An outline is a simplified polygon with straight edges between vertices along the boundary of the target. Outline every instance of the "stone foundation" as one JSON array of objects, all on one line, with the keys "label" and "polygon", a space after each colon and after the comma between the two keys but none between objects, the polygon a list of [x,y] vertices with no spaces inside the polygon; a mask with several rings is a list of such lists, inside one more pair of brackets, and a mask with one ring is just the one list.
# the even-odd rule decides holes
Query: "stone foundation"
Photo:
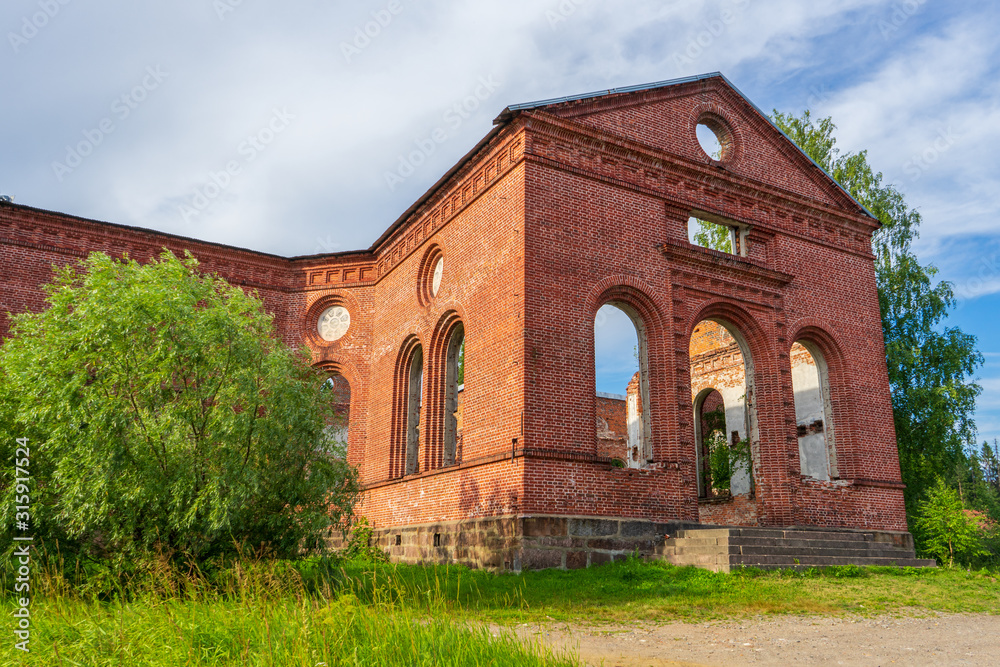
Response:
[{"label": "stone foundation", "polygon": [[[516,571],[553,568],[577,569],[621,560],[633,555],[728,572],[731,567],[752,565],[765,568],[840,565],[844,564],[930,566],[933,562],[914,559],[912,537],[906,532],[802,528],[753,528],[680,522],[655,522],[637,519],[575,516],[504,516],[373,529],[373,541],[390,555],[392,562],[454,564],[498,571]],[[340,546],[340,539],[332,540],[330,546]]]},{"label": "stone foundation", "polygon": [[649,557],[662,547],[666,538],[681,529],[699,525],[685,522],[659,523],[645,520],[598,517],[507,516],[397,527],[378,528],[373,531],[373,541],[388,553],[393,562],[410,563],[457,563],[471,567],[507,571],[533,570],[549,568],[577,569],[622,559],[633,554]]}]

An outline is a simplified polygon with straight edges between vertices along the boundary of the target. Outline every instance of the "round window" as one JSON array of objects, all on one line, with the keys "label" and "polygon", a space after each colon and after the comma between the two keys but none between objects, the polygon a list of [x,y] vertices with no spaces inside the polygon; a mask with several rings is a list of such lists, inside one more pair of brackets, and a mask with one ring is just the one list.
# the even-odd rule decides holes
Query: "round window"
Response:
[{"label": "round window", "polygon": [[439,291],[442,279],[444,263],[443,257],[439,257],[435,265],[432,279],[431,292],[431,296],[436,296]]},{"label": "round window", "polygon": [[348,310],[341,306],[333,306],[323,311],[319,318],[317,327],[319,335],[325,340],[331,342],[339,339],[346,334],[350,325],[350,314]]}]

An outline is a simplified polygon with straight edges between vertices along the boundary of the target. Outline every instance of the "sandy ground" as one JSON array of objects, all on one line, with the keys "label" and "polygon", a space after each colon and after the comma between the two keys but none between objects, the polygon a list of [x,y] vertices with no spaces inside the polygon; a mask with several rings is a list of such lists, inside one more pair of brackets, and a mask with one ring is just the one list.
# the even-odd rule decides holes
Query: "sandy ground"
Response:
[{"label": "sandy ground", "polygon": [[673,623],[658,624],[638,623],[634,626],[573,627],[555,622],[547,626],[521,626],[517,631],[526,639],[539,640],[557,649],[571,648],[576,651],[587,665],[610,667],[666,666],[795,665],[1000,665],[1000,616],[976,614],[925,614],[918,616],[771,617],[695,624]]}]

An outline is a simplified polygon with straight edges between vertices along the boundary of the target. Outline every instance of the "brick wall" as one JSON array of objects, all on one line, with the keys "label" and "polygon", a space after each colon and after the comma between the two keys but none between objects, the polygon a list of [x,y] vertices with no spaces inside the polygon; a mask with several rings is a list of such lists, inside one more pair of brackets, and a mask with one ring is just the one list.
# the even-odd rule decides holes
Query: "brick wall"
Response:
[{"label": "brick wall", "polygon": [[[163,247],[191,250],[206,268],[259,293],[286,341],[310,346],[314,362],[350,385],[349,457],[367,487],[359,510],[379,529],[536,514],[691,522],[699,520],[693,400],[700,382],[692,380],[692,365],[702,364],[700,323],[710,319],[739,334],[751,420],[743,425],[756,459],[754,504],[703,509],[701,520],[778,525],[851,526],[906,530],[870,241],[877,224],[718,77],[631,93],[610,95],[506,113],[486,139],[367,250],[333,255],[284,258],[8,204],[0,205],[0,310],[38,309],[52,263],[72,262],[94,248],[147,260]],[[607,410],[595,395],[594,315],[604,303],[624,304],[639,320],[651,455],[638,469],[616,468],[595,434],[596,419]],[[802,477],[789,353],[796,340],[820,350],[828,370],[839,479],[824,483]],[[444,467],[444,366],[448,337],[461,323],[466,341],[460,460]],[[424,360],[418,472],[403,477],[406,360],[419,344]],[[687,240],[687,219],[693,214],[742,228],[745,257],[694,247]],[[728,128],[727,155],[718,163],[700,151],[694,125],[709,114]],[[351,312],[351,328],[336,342],[323,341],[315,326],[320,313],[337,304]],[[439,257],[445,258],[440,290],[431,290],[433,267]]]}]

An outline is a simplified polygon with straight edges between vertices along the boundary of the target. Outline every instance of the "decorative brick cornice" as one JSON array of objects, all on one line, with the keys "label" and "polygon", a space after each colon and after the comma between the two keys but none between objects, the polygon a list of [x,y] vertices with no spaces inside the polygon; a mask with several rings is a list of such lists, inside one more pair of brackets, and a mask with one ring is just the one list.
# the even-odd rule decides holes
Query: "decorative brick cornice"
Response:
[{"label": "decorative brick cornice", "polygon": [[860,244],[878,227],[878,223],[865,215],[837,208],[744,176],[734,174],[723,166],[709,166],[594,127],[537,110],[525,113],[525,127],[529,132],[525,151],[526,155],[550,160],[554,164],[569,166],[560,154],[569,151],[587,166],[585,171],[634,186],[657,196],[676,200],[681,207],[698,208],[695,200],[685,201],[684,192],[678,187],[683,183],[695,183],[717,195],[735,200],[753,200],[759,209],[781,209],[785,217],[798,217],[810,220],[815,226],[830,225],[843,229],[851,244]]},{"label": "decorative brick cornice", "polygon": [[659,246],[664,255],[679,265],[685,266],[718,276],[720,268],[745,280],[772,289],[783,287],[793,280],[793,276],[768,268],[758,261],[745,257],[741,257],[715,250],[667,241]]}]

